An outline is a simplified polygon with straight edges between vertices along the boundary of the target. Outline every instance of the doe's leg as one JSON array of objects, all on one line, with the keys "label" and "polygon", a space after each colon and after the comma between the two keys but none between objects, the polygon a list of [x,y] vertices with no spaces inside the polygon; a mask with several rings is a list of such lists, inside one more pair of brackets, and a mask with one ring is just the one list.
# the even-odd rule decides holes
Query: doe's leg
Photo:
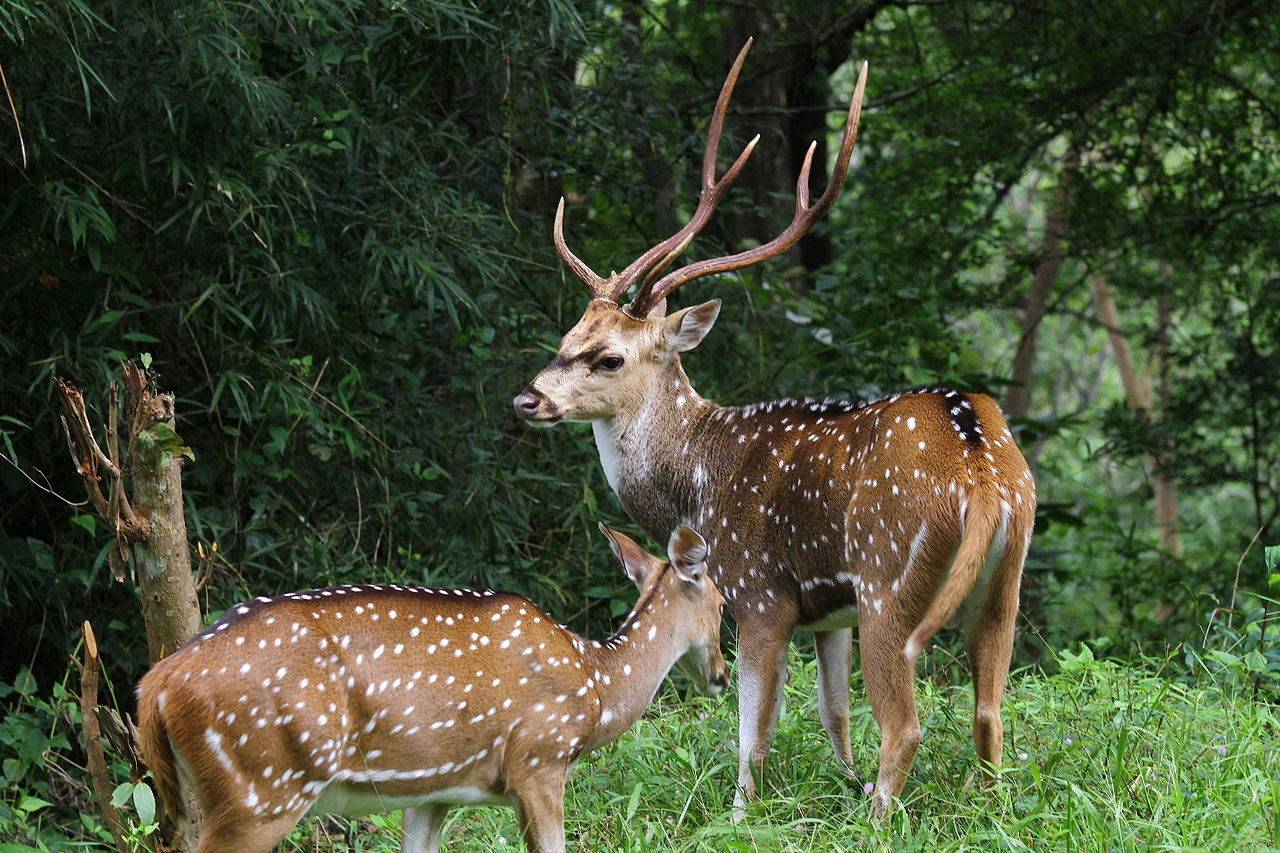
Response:
[{"label": "doe's leg", "polygon": [[404,809],[402,822],[404,836],[402,844],[402,853],[439,853],[442,833],[449,808],[447,804],[429,804],[418,808]]}]

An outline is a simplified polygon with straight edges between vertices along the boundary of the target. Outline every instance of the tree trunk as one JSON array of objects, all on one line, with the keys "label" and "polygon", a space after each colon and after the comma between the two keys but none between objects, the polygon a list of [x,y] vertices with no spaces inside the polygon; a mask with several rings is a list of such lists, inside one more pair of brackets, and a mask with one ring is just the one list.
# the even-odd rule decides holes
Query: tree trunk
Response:
[{"label": "tree trunk", "polygon": [[[91,504],[116,534],[116,546],[111,550],[109,562],[116,579],[123,580],[128,547],[132,545],[152,663],[173,652],[199,629],[201,623],[187,541],[180,474],[183,456],[193,456],[174,431],[174,396],[153,391],[144,370],[128,361],[123,370],[128,441],[122,457],[119,446],[118,431],[119,388],[114,382],[111,387],[109,412],[105,428],[107,447],[105,452],[97,442],[80,391],[57,379],[57,388],[66,412],[62,421],[76,469],[84,480]],[[132,501],[124,492],[125,479],[132,479]],[[106,476],[107,494],[103,494],[101,470]]]},{"label": "tree trunk", "polygon": [[1081,154],[1079,145],[1073,142],[1069,146],[1062,160],[1057,188],[1047,211],[1039,262],[1036,268],[1021,320],[1021,335],[1011,372],[1012,383],[1007,392],[1004,407],[1006,415],[1011,419],[1026,419],[1030,410],[1030,384],[1033,374],[1037,348],[1039,326],[1047,310],[1047,305],[1063,260],[1062,249],[1067,227],[1066,214],[1070,199],[1070,185],[1078,170]]},{"label": "tree trunk", "polygon": [[[92,506],[116,534],[108,561],[117,580],[124,580],[126,559],[132,546],[136,579],[139,585],[150,658],[153,663],[173,652],[199,629],[201,623],[186,533],[181,480],[182,456],[192,456],[174,431],[174,395],[155,393],[144,371],[131,362],[124,365],[125,417],[129,437],[122,456],[118,438],[119,386],[111,385],[109,412],[105,425],[106,451],[98,443],[80,391],[57,379],[57,389],[66,413],[62,421],[75,467],[83,479]],[[190,850],[193,845],[167,821],[161,823],[167,849]],[[85,707],[86,742],[99,743],[94,710]],[[86,704],[95,704],[94,691],[85,690]],[[194,817],[200,813],[192,802],[187,811]],[[131,497],[125,493],[125,479],[131,480]]]},{"label": "tree trunk", "polygon": [[[1153,484],[1155,492],[1157,535],[1159,548],[1174,557],[1180,557],[1180,533],[1177,498],[1177,483],[1167,472],[1167,457],[1162,450],[1153,460]],[[1160,391],[1160,407],[1164,406],[1170,395],[1168,352],[1168,334],[1170,321],[1169,300],[1165,295],[1157,299],[1157,339],[1155,355],[1155,372]]]},{"label": "tree trunk", "polygon": [[[1090,276],[1089,283],[1097,317],[1106,331],[1128,403],[1134,409],[1150,416],[1154,408],[1150,381],[1138,372],[1126,337],[1121,328],[1113,295],[1107,282],[1098,275]],[[1180,556],[1180,542],[1177,505],[1177,483],[1165,473],[1163,454],[1157,452],[1148,456],[1146,464],[1155,499],[1155,517],[1158,546],[1161,551],[1174,557]],[[1168,322],[1168,301],[1162,299],[1158,311],[1158,340],[1163,341]],[[1157,344],[1156,373],[1161,379],[1162,389],[1165,381],[1163,344]]]},{"label": "tree trunk", "polygon": [[132,380],[126,366],[126,385],[137,381],[141,386],[135,422],[140,425],[133,444],[137,454],[130,460],[134,505],[150,522],[152,535],[134,544],[134,555],[151,660],[155,662],[172,653],[199,630],[201,622],[186,531],[181,478],[183,448],[174,429],[174,396],[170,393],[158,394],[146,388],[146,376],[139,370]]}]

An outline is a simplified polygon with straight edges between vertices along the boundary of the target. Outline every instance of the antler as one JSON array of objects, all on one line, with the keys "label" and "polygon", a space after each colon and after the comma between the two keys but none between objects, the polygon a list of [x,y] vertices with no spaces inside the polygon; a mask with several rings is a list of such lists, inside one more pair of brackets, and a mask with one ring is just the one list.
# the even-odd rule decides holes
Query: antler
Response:
[{"label": "antler", "polygon": [[791,224],[772,241],[739,253],[695,262],[659,278],[661,274],[685,249],[705,225],[721,199],[737,177],[760,138],[758,134],[751,140],[725,175],[716,181],[716,159],[727,106],[753,39],[748,39],[731,68],[719,95],[708,132],[703,162],[701,195],[698,207],[688,223],[675,234],[646,251],[621,273],[613,273],[607,279],[598,275],[568,249],[563,232],[564,198],[560,201],[555,218],[554,241],[561,258],[588,287],[595,299],[619,300],[642,275],[644,279],[635,297],[626,309],[634,317],[643,318],[672,291],[693,279],[750,265],[783,253],[796,243],[830,208],[843,187],[858,131],[868,69],[867,62],[863,63],[847,115],[845,129],[838,155],[827,186],[815,205],[810,208],[808,184],[816,142],[810,144],[796,184],[796,210]]},{"label": "antler", "polygon": [[688,223],[675,234],[648,250],[620,273],[614,273],[607,279],[598,275],[568,249],[563,232],[564,198],[558,206],[553,233],[555,245],[561,258],[587,286],[595,299],[606,299],[617,302],[640,277],[647,274],[649,282],[673,262],[705,225],[721,199],[742,169],[760,138],[759,134],[750,141],[734,163],[718,182],[715,177],[718,147],[729,100],[753,40],[749,38],[732,65],[718,98],[710,125],[704,154],[701,195],[698,207]]},{"label": "antler", "polygon": [[791,224],[772,241],[739,253],[696,262],[668,274],[656,282],[647,280],[627,310],[634,316],[643,317],[672,291],[693,279],[750,265],[783,253],[796,243],[830,208],[842,189],[857,136],[868,70],[868,64],[864,62],[861,69],[846,119],[846,125],[839,152],[828,185],[814,206],[809,207],[808,183],[816,142],[810,144],[796,184],[796,210]]}]

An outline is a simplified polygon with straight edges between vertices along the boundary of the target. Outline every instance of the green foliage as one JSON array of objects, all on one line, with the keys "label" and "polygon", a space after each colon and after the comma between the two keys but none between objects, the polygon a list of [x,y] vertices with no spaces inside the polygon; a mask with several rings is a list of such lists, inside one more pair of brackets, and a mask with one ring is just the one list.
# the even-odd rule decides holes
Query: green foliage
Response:
[{"label": "green foliage", "polygon": [[[518,3],[479,14],[467,3],[378,4],[327,2],[219,4],[101,2],[30,8],[6,2],[0,25],[17,47],[8,64],[29,158],[0,217],[6,242],[0,260],[7,301],[38,322],[6,327],[2,334],[5,449],[17,464],[51,473],[54,490],[76,495],[51,402],[50,375],[69,376],[104,411],[106,382],[124,356],[144,347],[161,384],[178,392],[178,435],[155,436],[157,449],[191,459],[184,482],[194,539],[221,545],[209,593],[221,605],[246,594],[373,578],[505,586],[559,599],[561,579],[527,571],[595,525],[578,506],[602,482],[577,440],[531,438],[510,418],[508,401],[534,363],[523,355],[552,332],[562,296],[550,276],[534,289],[515,284],[547,267],[544,211],[537,211],[538,240],[525,246],[519,232],[531,222],[514,189],[517,165],[573,136],[574,115],[533,123],[544,102],[565,101],[583,28],[577,7],[555,2],[531,13]],[[95,540],[67,527],[65,506],[36,498],[32,513],[4,515],[3,619],[24,644],[44,643],[54,659],[79,619],[137,612],[128,589],[108,588]],[[53,602],[68,616],[50,637],[35,602]],[[24,494],[31,485],[9,470],[2,477],[10,494]],[[547,473],[568,464],[578,481],[552,482]],[[93,534],[90,515],[73,523]]]},{"label": "green foliage", "polygon": [[117,809],[128,809],[136,819],[127,822],[126,840],[130,845],[141,849],[145,839],[155,833],[159,828],[156,796],[147,782],[125,782],[115,786],[110,802]]},{"label": "green foliage", "polygon": [[[65,807],[75,802],[82,793],[67,785],[65,772],[56,776],[49,771],[57,765],[57,757],[71,752],[80,718],[78,705],[63,683],[56,683],[48,695],[40,695],[34,675],[24,666],[12,683],[0,682],[0,838],[24,843],[12,845],[18,851],[60,849],[59,842],[66,839],[63,823],[74,818],[66,813]],[[84,826],[71,831],[78,833]]]}]

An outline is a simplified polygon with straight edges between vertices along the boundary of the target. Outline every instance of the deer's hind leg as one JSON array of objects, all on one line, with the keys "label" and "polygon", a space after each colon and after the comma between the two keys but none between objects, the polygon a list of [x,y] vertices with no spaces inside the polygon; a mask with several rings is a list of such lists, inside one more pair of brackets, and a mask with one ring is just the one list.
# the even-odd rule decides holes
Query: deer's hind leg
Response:
[{"label": "deer's hind leg", "polygon": [[1003,758],[1003,730],[1001,707],[1011,660],[1019,600],[1020,580],[1027,549],[1027,534],[1014,524],[1003,539],[997,538],[997,546],[1004,544],[984,599],[979,606],[969,635],[968,656],[974,688],[975,708],[973,727],[976,753],[982,765],[984,781],[992,781],[995,777]]},{"label": "deer's hind leg", "polygon": [[565,853],[566,845],[564,822],[564,805],[566,774],[564,767],[547,767],[526,773],[511,789],[516,801],[520,826],[527,848],[534,853]]},{"label": "deer's hind leg", "polygon": [[864,606],[860,615],[859,630],[863,677],[868,698],[881,735],[878,772],[872,802],[873,813],[882,817],[892,811],[894,799],[901,793],[919,747],[921,736],[914,689],[914,666],[903,653],[902,649],[915,621],[887,618]]},{"label": "deer's hind leg", "polygon": [[259,821],[246,814],[223,812],[212,816],[205,821],[195,853],[271,853],[275,846],[286,837],[300,819],[298,813],[282,816],[270,821]]},{"label": "deer's hind leg", "polygon": [[849,728],[852,643],[852,628],[814,632],[818,679],[818,702],[820,717],[830,740],[842,773],[849,777],[853,776]]}]

